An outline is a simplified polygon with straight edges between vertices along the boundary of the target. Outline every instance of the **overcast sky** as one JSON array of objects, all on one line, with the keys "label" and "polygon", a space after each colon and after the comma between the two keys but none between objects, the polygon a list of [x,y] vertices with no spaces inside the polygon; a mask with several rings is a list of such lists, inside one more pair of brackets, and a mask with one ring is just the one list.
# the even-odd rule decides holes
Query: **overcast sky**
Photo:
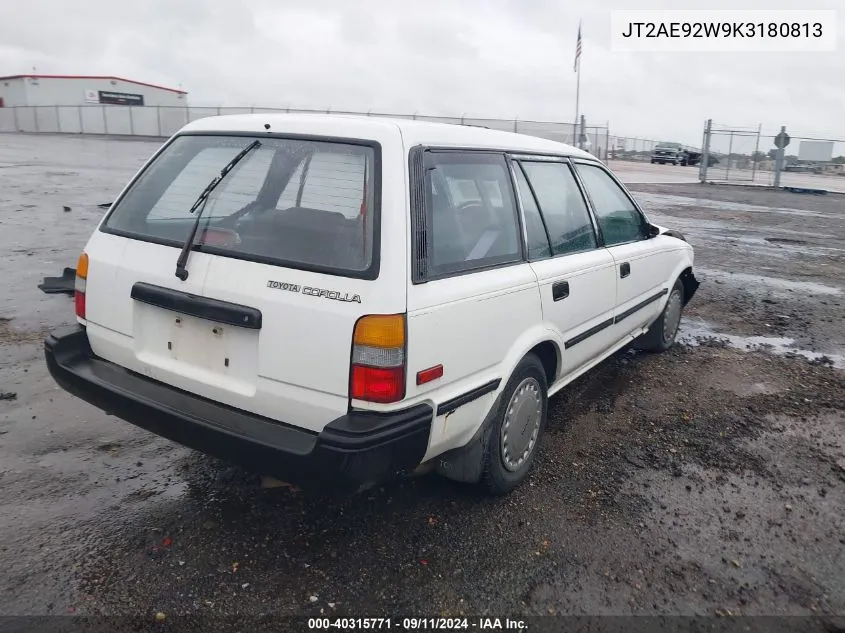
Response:
[{"label": "overcast sky", "polygon": [[[626,53],[610,51],[610,10],[638,8],[632,0],[424,0],[143,0],[132,2],[108,0],[0,2],[0,75],[37,72],[43,74],[108,74],[186,89],[192,105],[289,106],[398,112],[572,121],[575,111],[575,78],[573,60],[578,20],[583,19],[581,106],[589,125],[609,122],[613,134],[700,143],[703,120],[777,130],[784,123],[791,132],[845,138],[845,7],[840,0],[812,0],[799,7],[839,10],[837,53]],[[641,8],[656,9],[782,9],[799,8],[794,0],[648,0]]]}]

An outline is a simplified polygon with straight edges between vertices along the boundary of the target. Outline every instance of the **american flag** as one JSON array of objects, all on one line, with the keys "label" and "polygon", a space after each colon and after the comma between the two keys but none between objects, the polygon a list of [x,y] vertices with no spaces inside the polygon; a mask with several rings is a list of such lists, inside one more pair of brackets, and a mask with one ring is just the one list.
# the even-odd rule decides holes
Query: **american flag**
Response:
[{"label": "american flag", "polygon": [[574,72],[577,72],[579,67],[579,61],[581,56],[582,48],[581,24],[579,20],[578,34],[577,39],[575,56],[574,65]]}]

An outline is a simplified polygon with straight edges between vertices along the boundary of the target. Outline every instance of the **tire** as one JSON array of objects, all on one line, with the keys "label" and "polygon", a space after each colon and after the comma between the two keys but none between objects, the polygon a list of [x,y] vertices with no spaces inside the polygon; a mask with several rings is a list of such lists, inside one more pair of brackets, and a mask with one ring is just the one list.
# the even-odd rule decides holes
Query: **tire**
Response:
[{"label": "tire", "polygon": [[640,350],[656,352],[663,352],[669,349],[675,343],[684,305],[684,287],[679,279],[670,292],[664,309],[656,320],[652,324],[647,332],[637,341],[636,346]]},{"label": "tire", "polygon": [[[533,463],[541,433],[546,424],[548,404],[547,385],[545,370],[539,358],[533,354],[529,354],[517,366],[504,389],[499,410],[494,419],[487,437],[483,460],[481,482],[490,493],[502,496],[512,491],[525,479]],[[514,450],[520,453],[518,458],[514,454]]]},{"label": "tire", "polygon": [[656,164],[657,161],[653,159],[650,160],[651,164]]}]

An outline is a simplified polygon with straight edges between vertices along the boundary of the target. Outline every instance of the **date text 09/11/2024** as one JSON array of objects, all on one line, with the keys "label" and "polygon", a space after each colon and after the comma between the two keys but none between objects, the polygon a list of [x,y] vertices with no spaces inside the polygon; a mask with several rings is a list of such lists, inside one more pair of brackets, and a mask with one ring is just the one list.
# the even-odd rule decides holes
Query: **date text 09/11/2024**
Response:
[{"label": "date text 09/11/2024", "polygon": [[411,631],[444,630],[525,630],[529,629],[524,620],[513,620],[509,618],[415,618],[411,617],[398,619],[388,618],[308,618],[308,630],[337,630],[341,631],[370,630],[390,630]]}]

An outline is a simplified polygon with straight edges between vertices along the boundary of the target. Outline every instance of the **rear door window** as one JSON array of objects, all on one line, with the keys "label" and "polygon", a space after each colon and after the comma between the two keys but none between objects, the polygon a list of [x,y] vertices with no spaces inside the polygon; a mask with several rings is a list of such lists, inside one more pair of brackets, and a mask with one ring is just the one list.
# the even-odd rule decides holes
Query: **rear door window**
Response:
[{"label": "rear door window", "polygon": [[529,260],[534,261],[550,257],[551,253],[550,243],[543,219],[533,193],[520,166],[515,163],[515,180],[523,211],[528,247]]},{"label": "rear door window", "polygon": [[596,248],[597,242],[593,224],[585,201],[568,164],[557,162],[541,162],[523,161],[522,166],[534,192],[547,228],[553,255],[563,255]]},{"label": "rear door window", "polygon": [[[210,195],[203,213],[196,248],[210,253],[322,272],[359,277],[371,277],[377,273],[377,221],[378,145],[261,137],[261,146],[247,155]],[[181,246],[188,237],[195,216],[188,212],[197,197],[229,160],[255,139],[247,136],[184,135],[173,140],[139,177],[107,217],[103,229],[137,239]]]},{"label": "rear door window", "polygon": [[425,199],[429,261],[427,268],[430,276],[442,276],[514,262],[522,259],[522,251],[518,216],[507,165],[503,155],[480,153],[428,152],[425,161]]}]

